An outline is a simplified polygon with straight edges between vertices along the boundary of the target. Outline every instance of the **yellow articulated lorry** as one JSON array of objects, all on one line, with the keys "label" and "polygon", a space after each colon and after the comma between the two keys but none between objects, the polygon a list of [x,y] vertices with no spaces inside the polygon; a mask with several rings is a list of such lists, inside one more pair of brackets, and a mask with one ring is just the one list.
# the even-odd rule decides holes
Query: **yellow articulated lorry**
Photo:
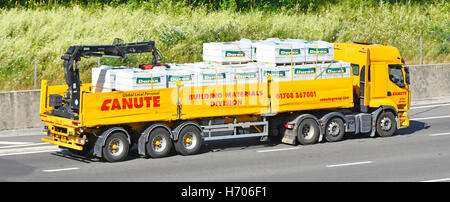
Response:
[{"label": "yellow articulated lorry", "polygon": [[[270,138],[278,138],[284,143],[305,145],[323,141],[333,142],[341,140],[345,133],[391,136],[397,129],[409,127],[407,112],[410,106],[409,73],[397,48],[390,46],[356,42],[334,44],[334,60],[351,63],[351,76],[338,78],[280,81],[269,77],[263,81],[254,83],[195,86],[184,86],[180,80],[174,87],[142,90],[102,92],[94,92],[91,83],[81,84],[78,71],[78,62],[82,57],[101,56],[126,57],[126,54],[149,52],[153,54],[152,65],[158,65],[159,53],[152,41],[126,44],[115,41],[114,45],[97,46],[71,46],[63,57],[66,85],[49,86],[44,79],[41,85],[40,117],[45,123],[46,136],[42,141],[61,146],[79,154],[91,154],[111,162],[125,160],[131,147],[136,144],[139,155],[155,158],[167,156],[173,148],[182,155],[191,155],[198,152],[204,141],[248,137],[261,137],[261,142]],[[322,73],[314,70],[315,75]]]}]

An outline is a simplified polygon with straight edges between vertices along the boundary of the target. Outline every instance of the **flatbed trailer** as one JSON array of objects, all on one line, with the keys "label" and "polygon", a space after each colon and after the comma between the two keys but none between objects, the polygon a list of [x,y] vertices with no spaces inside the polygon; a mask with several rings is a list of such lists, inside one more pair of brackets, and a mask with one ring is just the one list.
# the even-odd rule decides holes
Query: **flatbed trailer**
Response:
[{"label": "flatbed trailer", "polygon": [[[91,84],[80,84],[79,113],[70,118],[52,115],[52,95],[65,95],[68,85],[50,86],[44,80],[41,84],[41,96],[40,117],[44,121],[47,135],[42,141],[62,146],[76,153],[91,154],[111,162],[123,160],[128,154],[129,148],[136,144],[140,155],[156,158],[167,156],[173,147],[181,155],[190,155],[198,152],[204,141],[248,137],[261,137],[262,141],[272,138],[279,138],[285,144],[312,144],[325,140],[332,142],[341,140],[345,133],[391,136],[396,129],[408,127],[409,123],[406,112],[410,103],[410,94],[407,79],[402,79],[403,85],[394,84],[389,78],[394,74],[407,78],[408,74],[398,55],[379,55],[396,48],[380,45],[351,43],[353,44],[336,44],[336,59],[351,62],[353,70],[350,77],[293,81],[274,81],[269,77],[267,81],[258,83],[199,86],[183,86],[182,82],[178,82],[176,87],[157,89],[95,93]],[[348,53],[338,53],[341,49]],[[355,56],[349,53],[361,54]]]}]

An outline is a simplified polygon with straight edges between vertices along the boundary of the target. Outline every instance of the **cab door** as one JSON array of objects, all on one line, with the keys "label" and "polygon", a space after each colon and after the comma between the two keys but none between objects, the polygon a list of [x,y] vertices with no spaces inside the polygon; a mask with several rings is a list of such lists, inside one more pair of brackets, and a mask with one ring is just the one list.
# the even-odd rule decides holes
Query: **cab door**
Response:
[{"label": "cab door", "polygon": [[395,103],[396,103],[399,109],[404,108],[409,102],[409,91],[406,80],[405,76],[405,72],[401,64],[388,64],[389,82],[388,80],[387,90],[387,94],[390,99]]}]

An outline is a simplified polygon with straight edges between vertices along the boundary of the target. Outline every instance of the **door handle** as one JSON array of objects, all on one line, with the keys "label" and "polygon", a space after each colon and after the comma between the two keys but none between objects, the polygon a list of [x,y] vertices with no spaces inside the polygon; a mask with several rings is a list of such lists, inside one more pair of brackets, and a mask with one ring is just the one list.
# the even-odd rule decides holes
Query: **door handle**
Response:
[{"label": "door handle", "polygon": [[387,96],[391,96],[392,95],[391,91],[388,91],[387,94]]}]

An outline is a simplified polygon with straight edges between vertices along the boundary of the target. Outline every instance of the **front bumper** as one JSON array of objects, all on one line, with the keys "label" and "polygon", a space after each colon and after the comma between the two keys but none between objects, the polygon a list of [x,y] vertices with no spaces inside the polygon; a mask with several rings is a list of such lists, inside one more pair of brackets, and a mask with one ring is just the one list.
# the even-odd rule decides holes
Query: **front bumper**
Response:
[{"label": "front bumper", "polygon": [[81,135],[80,130],[81,126],[80,122],[69,119],[47,115],[42,113],[40,116],[45,123],[45,129],[46,135],[50,138],[41,138],[41,141],[60,146],[77,150],[83,150],[83,145],[85,145],[87,141],[86,140],[86,136],[80,137]]},{"label": "front bumper", "polygon": [[83,146],[80,146],[75,144],[65,143],[57,140],[53,140],[45,138],[41,138],[41,141],[56,145],[77,150],[83,150]]}]

